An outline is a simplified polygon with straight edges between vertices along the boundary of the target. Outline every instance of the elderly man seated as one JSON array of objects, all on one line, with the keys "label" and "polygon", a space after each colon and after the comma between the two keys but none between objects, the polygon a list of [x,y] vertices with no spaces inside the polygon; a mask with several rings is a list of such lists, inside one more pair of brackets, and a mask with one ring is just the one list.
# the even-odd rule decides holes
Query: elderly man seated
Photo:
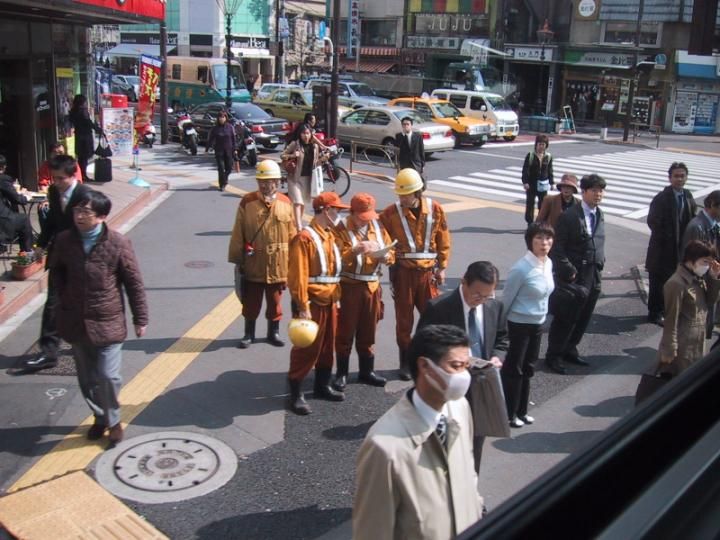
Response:
[{"label": "elderly man seated", "polygon": [[17,238],[21,251],[32,252],[32,242],[33,236],[29,217],[25,214],[18,212],[19,205],[27,204],[27,199],[16,191],[13,185],[13,180],[10,176],[5,174],[5,171],[7,162],[5,157],[0,154],[0,242],[7,243],[14,241]]}]

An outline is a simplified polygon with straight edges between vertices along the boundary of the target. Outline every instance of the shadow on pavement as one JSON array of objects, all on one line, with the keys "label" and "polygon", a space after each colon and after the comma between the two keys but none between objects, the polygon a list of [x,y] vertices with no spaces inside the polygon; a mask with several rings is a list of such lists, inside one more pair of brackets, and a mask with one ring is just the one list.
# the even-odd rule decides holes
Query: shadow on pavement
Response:
[{"label": "shadow on pavement", "polygon": [[614,417],[619,418],[624,416],[634,409],[634,396],[621,396],[605,400],[593,405],[583,405],[575,407],[574,411],[578,414],[585,417]]},{"label": "shadow on pavement", "polygon": [[370,428],[374,423],[374,421],[370,421],[359,425],[346,425],[333,427],[322,432],[322,435],[329,440],[359,440],[363,439]]},{"label": "shadow on pavement", "polygon": [[201,232],[195,233],[196,236],[205,237],[227,236],[231,236],[231,231],[227,230],[228,231],[211,231]]},{"label": "shadow on pavement", "polygon": [[[561,453],[570,454],[583,447],[602,432],[602,430],[590,430],[586,431],[580,431],[560,433],[539,432],[520,434],[512,438],[495,440],[492,444],[497,449],[504,452],[516,454],[528,453],[543,454],[548,453],[557,454]],[[519,433],[515,429],[512,434]]]},{"label": "shadow on pavement", "polygon": [[132,423],[137,425],[167,428],[190,425],[208,429],[215,429],[231,426],[237,416],[261,416],[273,411],[283,410],[285,406],[285,397],[277,393],[285,391],[287,374],[283,373],[270,373],[260,374],[242,370],[224,372],[212,381],[204,381],[171,390],[155,399]]},{"label": "shadow on pavement", "polygon": [[[212,352],[227,348],[235,349],[239,338],[233,339],[209,340],[184,337],[183,342],[187,345],[186,349],[175,348],[171,351],[167,350],[181,338],[169,337],[167,338],[145,339],[132,339],[125,342],[123,346],[123,350],[128,351],[140,351],[149,354],[158,354],[164,352],[178,353],[193,352],[197,352],[197,342],[210,342],[201,352]],[[219,287],[206,287],[209,288],[228,288],[225,286]],[[258,343],[264,342],[264,339],[259,339]],[[159,290],[150,288],[146,290]],[[164,288],[159,289],[164,291]]]},{"label": "shadow on pavement", "polygon": [[487,234],[494,234],[498,235],[507,234],[523,235],[526,231],[523,229],[506,229],[500,228],[498,229],[486,227],[481,227],[467,226],[457,229],[452,229],[450,232],[454,234],[459,233]]},{"label": "shadow on pavement", "polygon": [[0,453],[6,453],[31,457],[41,456],[47,454],[59,442],[60,438],[64,437],[76,429],[77,426],[50,426],[45,425],[41,426],[10,428],[0,429]]},{"label": "shadow on pavement", "polygon": [[[292,538],[297,540],[310,539],[323,535],[351,518],[352,508],[322,509],[315,505],[287,511],[257,513],[229,518],[211,523],[199,529],[196,533],[195,538],[203,540],[215,540],[223,538],[241,538],[245,540],[266,540],[270,538]],[[287,536],[278,536],[278,528],[286,531]]]}]

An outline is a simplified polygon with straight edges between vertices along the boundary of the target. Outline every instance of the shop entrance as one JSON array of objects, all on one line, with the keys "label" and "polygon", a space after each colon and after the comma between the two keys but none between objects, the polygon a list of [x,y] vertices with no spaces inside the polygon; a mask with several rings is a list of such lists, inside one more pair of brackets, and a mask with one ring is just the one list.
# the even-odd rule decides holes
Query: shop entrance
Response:
[{"label": "shop entrance", "polygon": [[30,103],[30,72],[29,63],[24,60],[1,60],[0,65],[0,153],[8,160],[7,173],[14,178],[23,178],[24,164],[22,148],[24,139],[30,140],[28,121],[28,116],[21,111],[28,111]]}]

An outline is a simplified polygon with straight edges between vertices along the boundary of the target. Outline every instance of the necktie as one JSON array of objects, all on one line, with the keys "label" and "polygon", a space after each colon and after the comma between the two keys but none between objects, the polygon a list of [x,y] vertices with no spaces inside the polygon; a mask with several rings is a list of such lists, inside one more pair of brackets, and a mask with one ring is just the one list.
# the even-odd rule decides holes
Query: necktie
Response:
[{"label": "necktie", "polygon": [[441,415],[438,421],[435,432],[439,440],[443,446],[447,449],[447,419],[445,415]]},{"label": "necktie", "polygon": [[685,201],[684,192],[680,192],[680,193],[677,198],[678,208],[678,216],[679,220],[682,220],[684,216],[685,206]]},{"label": "necktie", "polygon": [[590,231],[590,235],[593,236],[595,231],[595,223],[596,217],[594,212],[590,212],[589,216],[591,229]]},{"label": "necktie", "polygon": [[482,337],[477,324],[476,313],[476,308],[472,307],[469,311],[468,318],[468,334],[470,341],[472,356],[476,358],[483,358],[483,344]]}]

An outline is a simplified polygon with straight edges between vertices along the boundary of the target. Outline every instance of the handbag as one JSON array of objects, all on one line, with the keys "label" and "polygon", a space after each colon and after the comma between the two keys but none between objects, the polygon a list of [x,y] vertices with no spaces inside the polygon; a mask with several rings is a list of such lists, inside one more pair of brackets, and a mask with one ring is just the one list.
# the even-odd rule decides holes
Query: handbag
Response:
[{"label": "handbag", "polygon": [[112,150],[110,146],[107,138],[104,132],[102,132],[98,144],[95,150],[96,155],[102,158],[110,158],[113,154]]},{"label": "handbag", "polygon": [[316,197],[320,195],[323,191],[323,186],[324,184],[323,179],[323,175],[322,166],[319,166],[313,169],[311,177],[311,197]]},{"label": "handbag", "polygon": [[549,179],[543,179],[537,181],[537,191],[543,193],[549,191],[550,185]]},{"label": "handbag", "polygon": [[472,410],[475,436],[510,437],[510,429],[506,403],[501,381],[499,369],[489,363],[475,359],[470,368],[471,382],[469,393],[469,402]]},{"label": "handbag", "polygon": [[637,406],[669,382],[673,377],[668,373],[662,373],[656,372],[654,373],[646,373],[642,374],[641,378],[636,391],[635,400],[635,405]]},{"label": "handbag", "polygon": [[296,171],[297,167],[297,158],[288,158],[282,161],[282,166],[286,172],[290,175],[294,175]]}]

